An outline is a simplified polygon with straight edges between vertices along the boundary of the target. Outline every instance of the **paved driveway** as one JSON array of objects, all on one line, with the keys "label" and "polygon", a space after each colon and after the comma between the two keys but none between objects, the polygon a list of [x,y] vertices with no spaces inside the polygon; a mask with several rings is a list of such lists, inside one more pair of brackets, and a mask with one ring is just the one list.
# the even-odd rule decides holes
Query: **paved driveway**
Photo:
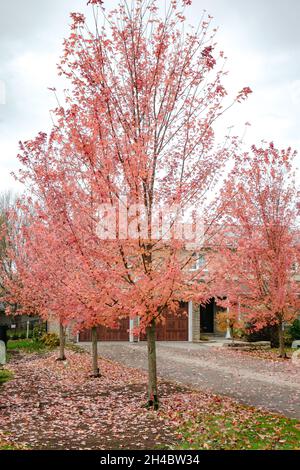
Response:
[{"label": "paved driveway", "polygon": [[[275,362],[239,355],[224,348],[218,348],[202,344],[159,342],[157,348],[158,374],[162,377],[205,391],[211,391],[215,393],[232,397],[243,403],[259,407],[291,417],[300,418],[300,368],[293,365],[291,361],[281,362]],[[145,343],[104,342],[99,344],[99,355],[135,368],[147,370],[147,352]],[[90,347],[86,342],[85,347]]]}]

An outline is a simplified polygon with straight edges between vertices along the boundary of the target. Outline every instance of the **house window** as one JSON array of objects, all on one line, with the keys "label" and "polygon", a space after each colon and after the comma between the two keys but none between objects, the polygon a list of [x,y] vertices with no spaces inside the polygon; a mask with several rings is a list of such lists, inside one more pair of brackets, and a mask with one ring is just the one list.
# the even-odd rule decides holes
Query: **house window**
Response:
[{"label": "house window", "polygon": [[[195,253],[193,255],[194,261],[191,267],[191,271],[196,271],[204,268],[206,264],[206,260],[204,255]],[[207,269],[204,269],[204,271],[207,271]]]}]

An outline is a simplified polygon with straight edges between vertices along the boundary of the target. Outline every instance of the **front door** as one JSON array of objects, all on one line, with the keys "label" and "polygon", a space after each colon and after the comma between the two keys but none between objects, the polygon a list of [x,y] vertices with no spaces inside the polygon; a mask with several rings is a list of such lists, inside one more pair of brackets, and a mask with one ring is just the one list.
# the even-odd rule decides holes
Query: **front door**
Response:
[{"label": "front door", "polygon": [[203,305],[200,306],[200,331],[203,333],[214,333],[214,326],[215,304],[215,300],[211,299],[207,304]]}]

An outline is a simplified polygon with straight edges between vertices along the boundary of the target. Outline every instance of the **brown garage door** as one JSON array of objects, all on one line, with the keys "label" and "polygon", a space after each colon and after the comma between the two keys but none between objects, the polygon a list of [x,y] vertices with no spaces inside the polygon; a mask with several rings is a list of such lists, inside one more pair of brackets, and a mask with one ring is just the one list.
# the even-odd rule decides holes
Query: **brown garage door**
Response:
[{"label": "brown garage door", "polygon": [[[97,336],[99,341],[129,341],[129,318],[124,318],[119,321],[120,327],[112,329],[101,326],[97,327]],[[85,330],[79,333],[79,342],[87,342],[91,341],[91,330]]]},{"label": "brown garage door", "polygon": [[[162,325],[162,323],[157,324],[156,329],[156,337],[157,341],[188,341],[188,303],[182,302],[176,314],[172,312],[167,312],[164,316],[166,321]],[[141,335],[140,338],[141,342],[146,340],[146,335]]]}]

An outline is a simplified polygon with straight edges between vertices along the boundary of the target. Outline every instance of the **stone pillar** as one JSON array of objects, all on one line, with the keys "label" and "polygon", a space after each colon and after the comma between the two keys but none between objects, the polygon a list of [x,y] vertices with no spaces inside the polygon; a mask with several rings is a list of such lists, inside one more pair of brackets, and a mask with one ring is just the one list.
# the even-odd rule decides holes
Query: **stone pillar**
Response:
[{"label": "stone pillar", "polygon": [[130,319],[129,335],[129,340],[132,344],[134,341],[133,329],[134,327],[134,319]]},{"label": "stone pillar", "polygon": [[192,319],[193,317],[192,324],[192,341],[195,342],[199,342],[200,340],[200,305],[196,303],[193,302],[192,305]]},{"label": "stone pillar", "polygon": [[193,342],[193,303],[194,302],[190,301],[188,303],[188,340],[189,342]]},{"label": "stone pillar", "polygon": [[134,328],[138,327],[139,323],[139,319],[140,318],[136,317],[132,319],[130,319],[129,338],[129,341],[132,343],[137,342],[139,341],[139,337],[133,334],[133,332]]}]

